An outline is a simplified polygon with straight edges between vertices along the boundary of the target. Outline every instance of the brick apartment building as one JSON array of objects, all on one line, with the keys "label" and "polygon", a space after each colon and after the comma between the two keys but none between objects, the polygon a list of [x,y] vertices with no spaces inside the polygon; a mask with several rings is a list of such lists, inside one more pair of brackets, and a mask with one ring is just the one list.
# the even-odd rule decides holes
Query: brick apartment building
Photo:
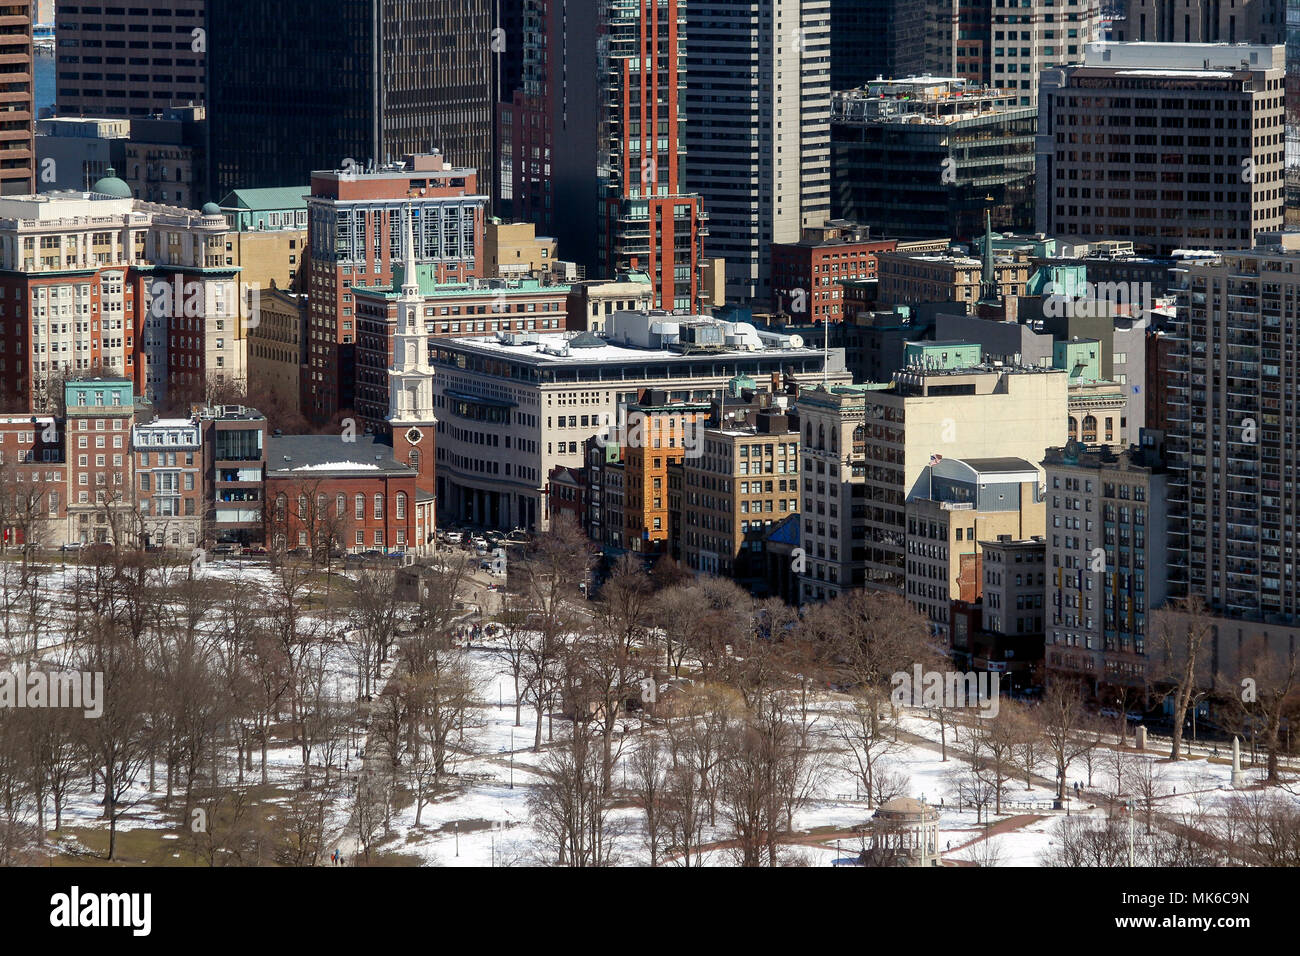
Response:
[{"label": "brick apartment building", "polygon": [[792,243],[773,243],[771,254],[773,307],[814,323],[843,321],[845,317],[844,300],[846,282],[875,280],[877,276],[877,253],[895,251],[898,240],[870,240],[868,228],[838,219],[818,227],[805,227],[800,241]]},{"label": "brick apartment building", "polygon": [[310,421],[323,422],[354,406],[354,383],[358,329],[353,287],[392,289],[394,266],[402,264],[404,223],[408,214],[413,220],[417,269],[426,269],[434,283],[462,282],[484,275],[484,233],[487,196],[478,192],[478,171],[452,166],[436,154],[407,156],[404,161],[367,172],[359,168],[313,171],[308,206],[308,308],[301,408]]}]

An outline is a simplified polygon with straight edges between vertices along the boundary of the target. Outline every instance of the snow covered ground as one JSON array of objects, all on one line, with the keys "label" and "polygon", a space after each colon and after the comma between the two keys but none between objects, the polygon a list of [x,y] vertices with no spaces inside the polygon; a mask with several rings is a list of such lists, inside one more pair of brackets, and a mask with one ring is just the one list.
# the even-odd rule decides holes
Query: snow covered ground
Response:
[{"label": "snow covered ground", "polygon": [[[559,717],[543,723],[541,753],[532,752],[536,716],[526,705],[515,727],[513,683],[500,658],[481,646],[463,651],[481,691],[449,769],[459,781],[422,810],[418,828],[414,801],[407,799],[393,815],[391,833],[379,847],[381,852],[410,856],[427,865],[498,866],[536,864],[542,857],[539,835],[530,821],[528,798],[555,734],[555,745],[562,746],[571,728]],[[920,709],[905,711],[897,750],[884,758],[884,768],[906,778],[906,793],[940,810],[938,845],[945,859],[959,865],[1036,866],[1048,852],[1062,811],[1051,810],[1053,769],[1045,752],[1030,786],[1014,774],[1005,787],[1002,812],[979,818],[973,808],[956,806],[954,779],[963,766],[947,727],[948,759],[940,757],[939,724]],[[808,865],[827,865],[855,861],[863,828],[873,813],[844,759],[829,758],[812,799],[794,814],[795,833],[785,841],[794,857]],[[1225,751],[1218,763],[1202,758],[1169,763],[1164,752],[1149,751],[1132,757],[1151,763],[1160,812],[1182,818],[1219,813],[1232,794]],[[176,817],[160,809],[161,793],[149,790],[146,771],[127,794],[123,829],[169,829],[163,839],[176,839]],[[206,560],[197,571],[202,578],[225,581],[252,594],[275,583],[274,573],[262,562]],[[648,860],[642,812],[622,805],[611,814],[619,864],[643,866]],[[77,570],[75,564],[49,571],[50,615],[41,644],[53,650],[65,641],[66,606]],[[1070,813],[1104,817],[1115,786],[1104,750],[1094,762],[1091,785],[1082,799],[1073,799]],[[302,756],[298,746],[279,741],[267,751],[270,785],[290,791],[301,781]],[[355,698],[356,666],[342,646],[334,642],[323,649],[331,688],[340,699]],[[73,794],[65,809],[65,825],[104,828],[98,796],[85,790]],[[845,701],[827,693],[814,702],[812,732],[831,750],[834,714]],[[357,843],[348,835],[353,812],[350,790],[344,788],[330,810],[330,826],[351,854]],[[639,724],[632,720],[614,775],[616,784],[632,772],[627,764],[639,740]],[[705,851],[704,864],[729,865],[734,861],[726,846]],[[1087,783],[1087,769],[1081,759],[1071,765],[1068,780]],[[222,754],[223,777],[234,779],[234,752]],[[706,834],[706,845],[728,838],[720,824]],[[349,776],[358,772],[357,744],[346,756]],[[1275,788],[1282,798],[1300,802],[1288,789]],[[1247,769],[1251,783],[1262,778],[1263,770]],[[250,778],[259,779],[257,753]]]}]

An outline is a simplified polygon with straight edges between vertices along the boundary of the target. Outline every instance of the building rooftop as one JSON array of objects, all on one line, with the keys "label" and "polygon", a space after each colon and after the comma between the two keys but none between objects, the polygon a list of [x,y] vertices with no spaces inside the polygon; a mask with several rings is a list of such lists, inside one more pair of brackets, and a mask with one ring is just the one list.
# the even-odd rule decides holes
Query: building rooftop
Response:
[{"label": "building rooftop", "polygon": [[[436,279],[436,265],[417,263],[416,270],[420,295],[427,300],[474,298],[493,299],[499,296],[510,297],[542,294],[567,295],[571,287],[565,283],[529,277],[512,278],[472,279],[467,282],[439,283]],[[352,291],[355,295],[394,299],[401,295],[405,269],[400,263],[393,268],[394,277],[391,287],[352,285]],[[513,313],[502,313],[502,317],[513,318],[523,317]],[[529,318],[535,317],[535,313],[528,313]]]},{"label": "building rooftop", "polygon": [[342,435],[298,435],[294,436],[271,436],[267,442],[267,475],[279,477],[299,476],[303,478],[363,474],[415,475],[414,469],[393,459],[393,448],[370,435],[346,437]]},{"label": "building rooftop", "polygon": [[1161,75],[1173,77],[1231,77],[1235,72],[1276,68],[1281,70],[1285,64],[1285,48],[1254,44],[1139,42],[1095,42],[1084,45],[1083,68],[1109,68],[1126,75]]},{"label": "building rooftop", "polygon": [[218,204],[222,209],[257,211],[262,210],[307,209],[306,197],[310,192],[310,187],[306,185],[296,186],[237,189],[227,194]]},{"label": "building rooftop", "polygon": [[[717,362],[720,357],[733,356],[739,359],[760,356],[806,357],[823,355],[823,350],[805,347],[801,337],[758,332],[748,323],[723,323],[704,316],[640,313],[643,328],[630,330],[630,334],[645,333],[647,340],[656,344],[643,346],[631,341],[614,342],[610,337],[587,332],[569,334],[563,333],[484,336],[441,339],[436,346],[507,358],[537,366],[566,366],[578,364],[643,363],[650,361],[668,361],[676,363]],[[718,329],[717,341],[696,351],[678,341],[682,329],[698,329]]]}]

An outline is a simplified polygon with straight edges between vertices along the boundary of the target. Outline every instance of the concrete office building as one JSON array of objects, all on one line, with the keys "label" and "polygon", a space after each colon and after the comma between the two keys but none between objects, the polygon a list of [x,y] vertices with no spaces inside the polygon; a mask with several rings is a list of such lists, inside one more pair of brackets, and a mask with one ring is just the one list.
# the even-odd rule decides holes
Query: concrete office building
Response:
[{"label": "concrete office building", "polygon": [[1166,601],[1166,495],[1169,478],[1159,452],[1158,435],[1144,431],[1143,444],[1117,453],[1107,448],[1095,449],[1076,443],[1047,450],[1043,463],[1047,476],[1047,582],[1046,665],[1050,674],[1080,676],[1092,682],[1094,690],[1104,685],[1140,685],[1144,678],[1148,636],[1152,633],[1150,612]]},{"label": "concrete office building", "polygon": [[1037,231],[1071,239],[1099,237],[1132,242],[1137,252],[1162,255],[1185,248],[1249,249],[1257,232],[1282,229],[1284,198],[1284,47],[1213,44],[1139,43],[1092,43],[1082,65],[1044,73],[1039,102],[1036,215]]},{"label": "concrete office building", "polygon": [[948,642],[952,601],[976,601],[982,593],[983,541],[1005,535],[1020,539],[1043,534],[1045,509],[1039,492],[1040,472],[1032,462],[1014,458],[976,459],[944,458],[927,468],[928,476],[923,490],[906,501],[906,557],[904,594],[911,605],[927,618],[934,636]]},{"label": "concrete office building", "polygon": [[975,83],[1017,90],[1020,105],[1034,105],[1037,101],[1039,76],[1043,70],[1080,62],[1086,45],[1101,38],[1101,5],[1099,0],[1069,0],[1065,4],[1048,0],[1022,0],[1013,4],[998,0],[923,0],[927,10],[924,53],[926,70],[941,75],[963,77]]},{"label": "concrete office building", "polygon": [[653,288],[647,274],[633,271],[609,280],[593,280],[573,283],[567,301],[567,326],[569,330],[602,332],[606,323],[614,313],[622,311],[647,311],[653,307]]},{"label": "concrete office building", "polygon": [[702,316],[615,312],[602,335],[589,332],[537,340],[515,335],[434,340],[435,406],[438,418],[437,496],[440,507],[451,517],[498,527],[547,527],[545,482],[556,466],[582,467],[584,442],[602,433],[618,444],[620,407],[635,404],[643,388],[666,390],[669,401],[705,402],[718,395],[732,378],[741,373],[763,382],[774,374],[806,385],[824,378],[833,386],[848,381],[841,352],[810,349],[788,336],[761,334],[743,323],[724,323]]},{"label": "concrete office building", "polygon": [[908,499],[927,492],[926,469],[935,459],[1019,457],[1031,462],[1041,459],[1043,449],[1062,442],[1067,422],[1066,373],[1053,369],[984,365],[971,368],[908,368],[895,373],[891,383],[805,389],[799,393],[798,406],[802,430],[802,546],[807,550],[808,568],[801,583],[801,601],[824,600],[850,588],[866,586],[903,592],[906,567],[906,504]]},{"label": "concrete office building", "polygon": [[99,117],[150,116],[171,107],[203,103],[206,61],[205,0],[172,0],[165,4],[153,4],[148,9],[122,6],[59,4],[56,21],[56,53],[59,69],[56,94],[57,112],[62,115]]},{"label": "concrete office building", "polygon": [[1215,0],[1186,0],[1176,5],[1156,0],[1129,0],[1124,17],[1113,22],[1111,39],[1122,42],[1127,41],[1177,43],[1251,43],[1263,45],[1272,45],[1285,43],[1286,24],[1284,0],[1236,0],[1225,5]]},{"label": "concrete office building", "polygon": [[1167,373],[1170,545],[1168,561],[1172,596],[1198,595],[1223,616],[1274,623],[1293,623],[1300,612],[1300,569],[1296,564],[1298,503],[1295,479],[1298,414],[1295,399],[1300,373],[1295,344],[1300,330],[1300,252],[1274,246],[1188,266],[1175,315],[1168,324],[1172,363]]},{"label": "concrete office building", "polygon": [[[948,302],[963,304],[967,311],[973,311],[984,290],[983,264],[980,259],[959,254],[894,251],[877,254],[877,301],[881,307]],[[993,262],[994,292],[999,299],[1023,295],[1031,272],[1029,260],[1008,255],[998,255]]]}]

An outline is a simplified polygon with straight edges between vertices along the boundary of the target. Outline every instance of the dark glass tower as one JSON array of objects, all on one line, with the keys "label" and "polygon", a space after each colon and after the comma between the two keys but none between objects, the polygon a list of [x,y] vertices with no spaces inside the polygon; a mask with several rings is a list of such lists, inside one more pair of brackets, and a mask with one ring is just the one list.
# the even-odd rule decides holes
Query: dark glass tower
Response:
[{"label": "dark glass tower", "polygon": [[831,49],[831,89],[835,91],[855,88],[879,77],[891,78],[922,73],[921,56],[924,40],[925,0],[831,0],[830,33]]},{"label": "dark glass tower", "polygon": [[232,189],[305,183],[313,169],[340,169],[347,158],[365,167],[437,148],[454,165],[477,168],[484,177],[492,176],[492,48],[496,0],[213,0],[208,4],[210,196],[220,196]]}]

